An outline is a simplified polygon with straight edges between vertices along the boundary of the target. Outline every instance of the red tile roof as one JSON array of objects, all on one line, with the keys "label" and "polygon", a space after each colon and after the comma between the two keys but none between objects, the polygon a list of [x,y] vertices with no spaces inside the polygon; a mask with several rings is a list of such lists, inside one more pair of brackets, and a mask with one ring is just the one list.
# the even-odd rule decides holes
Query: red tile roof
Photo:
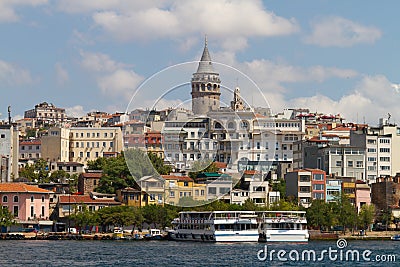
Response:
[{"label": "red tile roof", "polygon": [[161,175],[162,177],[163,178],[167,180],[175,180],[184,181],[193,182],[193,179],[187,176],[170,175]]},{"label": "red tile roof", "polygon": [[47,190],[40,188],[36,186],[30,185],[23,183],[0,183],[0,192],[7,192],[26,193],[52,193],[52,191]]},{"label": "red tile roof", "polygon": [[82,173],[82,176],[85,178],[101,178],[102,176],[102,172],[90,172],[88,173]]},{"label": "red tile roof", "polygon": [[113,199],[105,198],[98,198],[94,199],[92,198],[88,195],[72,195],[70,196],[60,196],[59,199],[59,203],[70,203],[81,204],[79,203],[88,204],[101,204],[114,205],[118,205],[121,204]]},{"label": "red tile roof", "polygon": [[26,141],[22,141],[18,144],[21,145],[41,145],[41,140],[30,140],[32,141],[27,140]]},{"label": "red tile roof", "polygon": [[227,163],[221,162],[214,162],[214,165],[218,168],[220,169],[227,168]]}]

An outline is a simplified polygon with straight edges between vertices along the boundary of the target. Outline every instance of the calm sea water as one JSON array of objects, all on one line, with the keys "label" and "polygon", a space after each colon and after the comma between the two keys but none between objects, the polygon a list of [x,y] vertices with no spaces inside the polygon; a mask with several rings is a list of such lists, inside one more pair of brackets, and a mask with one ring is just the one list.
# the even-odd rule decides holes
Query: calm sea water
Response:
[{"label": "calm sea water", "polygon": [[[341,249],[345,254],[347,250],[357,250],[361,253],[367,249],[372,252],[367,258],[371,259],[370,263],[361,258],[359,262],[351,261],[346,261],[344,256],[341,262],[339,256],[340,256],[336,241],[313,241],[303,244],[278,243],[274,244],[268,244],[266,249],[268,254],[273,250],[282,250],[287,251],[285,255],[288,261],[280,261],[274,252],[272,262],[269,258],[264,261],[260,261],[257,255],[264,257],[265,243],[206,243],[163,241],[61,241],[29,240],[25,241],[13,240],[0,241],[0,266],[138,266],[233,266],[358,266],[400,266],[400,241],[347,241],[347,247]],[[318,258],[322,250],[330,248],[337,251],[338,260],[330,260],[327,254],[322,261],[293,261],[289,259],[289,252],[295,259],[296,251],[300,254],[305,250],[315,250]],[[393,254],[396,258],[396,262],[379,262],[375,261],[377,254],[381,259]],[[260,249],[264,252],[259,253]]]}]

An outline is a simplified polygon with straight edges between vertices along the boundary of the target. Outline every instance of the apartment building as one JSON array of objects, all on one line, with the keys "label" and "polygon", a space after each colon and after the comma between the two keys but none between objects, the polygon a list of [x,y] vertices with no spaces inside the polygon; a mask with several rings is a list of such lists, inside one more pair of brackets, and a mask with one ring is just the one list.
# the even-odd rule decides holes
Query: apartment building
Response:
[{"label": "apartment building", "polygon": [[35,161],[41,158],[41,141],[40,139],[36,139],[34,140],[30,140],[20,141],[19,144],[19,160],[24,161],[31,160]]},{"label": "apartment building", "polygon": [[121,128],[115,127],[101,127],[97,128],[75,127],[68,128],[60,127],[49,128],[48,135],[42,137],[42,157],[50,162],[77,162],[85,165],[90,160],[94,160],[99,157],[103,157],[105,153],[116,152],[121,152],[123,149]]},{"label": "apartment building", "polygon": [[313,199],[318,199],[325,200],[326,198],[325,190],[326,182],[326,174],[323,170],[315,169],[298,169],[285,174],[286,190],[286,196],[292,196],[298,200],[299,205],[303,205],[305,207],[309,207]]},{"label": "apartment building", "polygon": [[66,120],[67,118],[64,108],[58,108],[52,104],[50,103],[44,102],[39,104],[38,104],[32,109],[28,110],[24,112],[24,118],[32,118],[36,120],[39,125],[49,124],[53,124],[58,122],[62,122]]},{"label": "apartment building", "polygon": [[195,201],[206,201],[206,185],[200,184],[195,183],[193,179],[187,176],[169,175],[162,175],[162,177],[165,181],[165,203],[172,205],[184,204],[186,202],[181,202],[181,199],[187,198],[192,199]]},{"label": "apartment building", "polygon": [[0,181],[4,183],[7,182],[11,182],[13,179],[18,178],[18,157],[19,141],[18,136],[19,138],[19,133],[18,129],[14,126],[9,124],[2,124],[0,127]]},{"label": "apartment building", "polygon": [[374,183],[378,177],[389,176],[395,176],[400,170],[400,150],[398,149],[400,146],[400,127],[398,127],[394,124],[390,124],[387,120],[380,119],[380,123],[378,127],[361,127],[351,132],[351,144],[362,147],[366,150],[366,165],[365,167],[366,177],[369,184]]},{"label": "apartment building", "polygon": [[71,127],[70,130],[69,140],[70,148],[70,152],[69,157],[70,161],[86,164],[90,160],[94,160],[100,157],[103,157],[105,153],[114,152],[120,152],[123,150],[122,137],[122,133],[120,127],[105,127],[95,128],[75,127]]}]

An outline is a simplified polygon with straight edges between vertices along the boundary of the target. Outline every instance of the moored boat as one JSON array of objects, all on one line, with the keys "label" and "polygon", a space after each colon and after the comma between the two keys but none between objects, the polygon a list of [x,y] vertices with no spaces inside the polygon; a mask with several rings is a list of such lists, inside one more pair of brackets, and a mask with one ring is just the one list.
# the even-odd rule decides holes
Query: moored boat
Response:
[{"label": "moored boat", "polygon": [[400,234],[396,234],[392,236],[391,235],[391,240],[398,241],[400,241]]},{"label": "moored boat", "polygon": [[259,219],[259,242],[308,242],[309,234],[307,228],[307,221],[305,215],[305,211],[265,211],[260,213]]},{"label": "moored boat", "polygon": [[179,218],[174,219],[172,222],[174,229],[168,232],[169,238],[174,240],[185,241],[216,242],[257,242],[259,237],[258,232],[257,214],[253,211],[221,211],[195,212],[179,212]]}]

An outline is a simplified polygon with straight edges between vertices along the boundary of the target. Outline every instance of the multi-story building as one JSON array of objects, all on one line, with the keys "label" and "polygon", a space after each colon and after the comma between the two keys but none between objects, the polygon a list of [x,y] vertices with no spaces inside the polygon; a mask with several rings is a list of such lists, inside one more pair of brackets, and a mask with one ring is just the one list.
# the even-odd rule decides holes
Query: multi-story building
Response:
[{"label": "multi-story building", "polygon": [[166,121],[162,130],[163,142],[163,147],[166,161],[174,163],[177,169],[184,169],[189,168],[192,163],[197,160],[204,159],[209,160],[207,159],[213,160],[217,149],[217,141],[212,140],[209,136],[209,118],[197,118],[186,121]]},{"label": "multi-story building", "polygon": [[66,221],[65,218],[73,214],[75,214],[81,211],[86,207],[88,210],[93,212],[105,207],[111,207],[121,205],[121,203],[115,200],[115,196],[111,196],[107,195],[103,197],[96,195],[64,195],[59,197],[56,212],[57,210],[57,219],[62,221]]},{"label": "multi-story building", "polygon": [[325,143],[323,146],[319,145],[311,144],[303,147],[303,166],[306,168],[315,168],[324,170],[327,174],[345,177],[353,177],[360,180],[365,180],[365,149],[358,147],[342,145],[330,145]]},{"label": "multi-story building", "polygon": [[325,172],[321,170],[317,169],[297,169],[291,172],[290,172],[285,175],[286,187],[286,196],[292,196],[297,199],[298,203],[306,207],[310,205],[312,199],[319,199],[323,200],[326,198],[325,194],[326,176]]},{"label": "multi-story building", "polygon": [[64,122],[67,118],[64,108],[58,108],[53,105],[53,104],[45,102],[39,104],[37,104],[34,109],[29,110],[25,111],[24,116],[24,118],[32,118],[36,120],[39,125],[49,124],[53,124],[59,122]]},{"label": "multi-story building", "polygon": [[76,162],[55,162],[51,164],[51,171],[62,170],[64,171],[70,175],[83,173],[84,171],[84,164]]},{"label": "multi-story building", "polygon": [[342,181],[342,193],[346,194],[351,204],[356,205],[356,179],[353,177],[339,177]]},{"label": "multi-story building", "polygon": [[0,183],[0,199],[2,207],[7,207],[9,211],[13,214],[19,227],[31,225],[40,228],[53,224],[53,222],[49,220],[49,197],[52,192],[35,186],[22,183]]},{"label": "multi-story building", "polygon": [[21,118],[23,119],[16,120],[17,128],[18,126],[20,136],[23,137],[27,136],[27,133],[30,131],[34,131],[35,135],[34,135],[30,137],[35,137],[37,127],[35,119],[31,118]]},{"label": "multi-story building", "polygon": [[122,137],[122,133],[120,127],[107,127],[93,128],[75,127],[71,127],[70,130],[69,142],[70,146],[70,152],[69,157],[70,161],[77,162],[85,164],[90,160],[94,160],[100,157],[103,157],[105,152],[120,152],[123,150]]},{"label": "multi-story building", "polygon": [[393,124],[391,124],[381,118],[379,127],[361,127],[351,132],[350,140],[353,145],[363,147],[366,151],[366,165],[365,167],[366,177],[369,184],[374,183],[377,177],[390,176],[395,176],[400,170],[400,151],[396,148],[400,147],[400,128]]},{"label": "multi-story building", "polygon": [[378,177],[376,183],[371,184],[371,201],[375,206],[377,211],[386,212],[392,209],[400,207],[400,179],[399,175],[394,177]]},{"label": "multi-story building", "polygon": [[196,179],[198,183],[206,185],[206,199],[207,201],[225,198],[229,201],[230,199],[229,193],[232,191],[233,185],[233,181],[232,176],[225,174],[213,173],[203,172],[198,175]]},{"label": "multi-story building", "polygon": [[42,157],[49,162],[68,162],[70,161],[85,164],[90,160],[94,160],[100,157],[103,157],[105,153],[114,152],[121,152],[123,148],[122,143],[122,136],[121,129],[117,127],[104,127],[94,128],[76,127],[68,128],[58,127],[54,127],[49,129],[48,135],[42,137]]},{"label": "multi-story building", "polygon": [[163,147],[162,136],[161,132],[158,132],[154,131],[152,132],[146,132],[145,135],[145,147],[148,153],[149,152],[153,153],[156,155],[160,158],[164,159],[164,152]]},{"label": "multi-story building", "polygon": [[358,213],[359,212],[362,206],[371,204],[371,189],[369,185],[366,182],[358,180],[356,182],[356,190],[355,194],[356,200],[355,198],[357,209]]},{"label": "multi-story building", "polygon": [[142,195],[141,193],[142,198],[140,202],[142,206],[150,205],[152,204],[164,206],[165,196],[165,181],[162,177],[156,176],[145,176],[141,178],[140,178],[137,182],[142,191]]},{"label": "multi-story building", "polygon": [[14,126],[10,124],[4,124],[0,126],[0,181],[4,183],[7,182],[11,182],[13,179],[18,178],[18,155],[19,141],[18,136],[19,138],[19,133],[18,129]]},{"label": "multi-story building", "polygon": [[185,202],[185,198],[191,199],[195,201],[206,201],[206,184],[198,184],[193,181],[193,179],[187,176],[169,175],[162,175],[162,177],[165,181],[165,203],[172,205],[183,205],[190,202]]},{"label": "multi-story building", "polygon": [[20,141],[19,144],[19,157],[20,161],[24,161],[31,160],[35,161],[41,158],[41,141],[40,139],[36,139],[34,140],[30,140]]},{"label": "multi-story building", "polygon": [[342,191],[342,180],[340,179],[329,177],[327,177],[326,180],[326,202],[334,202],[336,201],[336,197],[340,196],[340,195]]}]

